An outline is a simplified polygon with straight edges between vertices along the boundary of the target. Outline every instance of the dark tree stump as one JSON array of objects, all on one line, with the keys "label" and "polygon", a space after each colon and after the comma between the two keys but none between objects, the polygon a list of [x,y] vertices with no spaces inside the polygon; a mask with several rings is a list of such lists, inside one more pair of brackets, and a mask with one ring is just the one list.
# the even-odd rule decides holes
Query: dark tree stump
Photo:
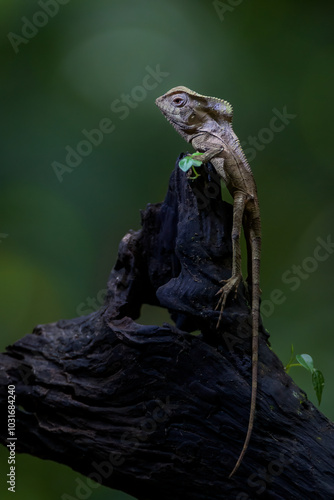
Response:
[{"label": "dark tree stump", "polygon": [[[244,287],[240,287],[238,297],[228,301],[220,328],[216,329],[218,314],[215,310],[219,281],[229,276],[231,265],[231,206],[220,200],[220,188],[209,166],[196,181],[188,181],[185,174],[176,168],[171,177],[168,194],[163,204],[149,205],[142,214],[142,230],[127,233],[120,244],[118,259],[109,279],[105,306],[89,316],[39,326],[1,354],[0,441],[7,446],[7,385],[14,384],[16,388],[16,450],[62,463],[87,476],[86,488],[94,490],[90,478],[144,500],[264,499],[334,499],[334,426],[310,402],[284,371],[281,363],[268,346],[266,333],[261,326],[259,388],[255,426],[248,451],[237,473],[232,479],[227,479],[239,455],[247,429],[251,387],[251,320]],[[143,302],[168,308],[176,326],[143,326],[136,322]],[[74,499],[83,486],[78,483],[62,500]],[[197,337],[188,332],[201,331]]]}]

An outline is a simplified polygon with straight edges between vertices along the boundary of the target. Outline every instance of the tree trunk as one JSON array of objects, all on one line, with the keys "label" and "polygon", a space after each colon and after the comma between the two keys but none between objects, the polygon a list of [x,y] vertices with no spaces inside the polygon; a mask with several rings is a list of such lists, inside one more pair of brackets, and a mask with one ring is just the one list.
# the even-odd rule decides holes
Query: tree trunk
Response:
[{"label": "tree trunk", "polygon": [[[229,297],[220,326],[216,329],[218,314],[215,310],[219,281],[228,277],[231,271],[231,240],[232,210],[230,205],[221,201],[219,183],[210,166],[201,168],[201,177],[192,181],[176,167],[171,177],[167,196],[162,204],[148,205],[142,214],[142,230],[127,233],[120,244],[118,258],[109,278],[105,305],[98,311],[84,317],[39,326],[1,354],[0,439],[2,444],[14,443],[16,450],[62,463],[87,476],[86,484],[79,481],[61,499],[71,500],[94,488],[91,479],[128,493],[141,500],[276,499],[334,499],[334,426],[313,405],[285,372],[281,363],[268,346],[268,336],[261,325],[259,361],[259,384],[256,419],[249,448],[238,472],[231,479],[227,479],[240,453],[247,429],[251,387],[251,318],[244,285],[240,287],[237,298]],[[175,325],[144,326],[136,322],[143,302],[168,308]],[[7,418],[7,385],[15,385],[16,403],[16,441],[8,441]]]}]

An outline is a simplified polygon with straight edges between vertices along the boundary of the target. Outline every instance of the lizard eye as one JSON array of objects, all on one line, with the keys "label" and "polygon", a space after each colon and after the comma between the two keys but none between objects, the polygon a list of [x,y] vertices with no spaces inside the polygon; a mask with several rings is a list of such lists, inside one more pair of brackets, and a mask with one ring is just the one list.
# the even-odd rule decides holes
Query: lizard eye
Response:
[{"label": "lizard eye", "polygon": [[185,103],[185,100],[183,98],[179,97],[175,97],[173,100],[173,104],[178,107],[182,107]]}]

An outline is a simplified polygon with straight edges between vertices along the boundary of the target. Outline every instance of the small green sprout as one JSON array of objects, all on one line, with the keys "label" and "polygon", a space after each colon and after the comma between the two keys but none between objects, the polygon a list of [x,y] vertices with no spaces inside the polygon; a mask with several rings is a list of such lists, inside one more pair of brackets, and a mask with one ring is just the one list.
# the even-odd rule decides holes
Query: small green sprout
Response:
[{"label": "small green sprout", "polygon": [[318,404],[320,405],[325,382],[324,377],[321,371],[314,368],[313,360],[311,356],[307,354],[294,355],[294,349],[292,344],[291,346],[291,354],[290,359],[288,363],[285,368],[285,371],[288,373],[291,367],[298,367],[302,366],[311,373],[313,387],[315,391],[318,400]]},{"label": "small green sprout", "polygon": [[202,161],[198,160],[197,160],[193,157],[195,157],[202,154],[202,153],[197,152],[193,154],[186,156],[181,160],[179,162],[179,166],[182,171],[187,172],[191,167],[194,173],[194,176],[190,177],[190,179],[196,179],[201,174],[198,174],[194,167],[198,167],[202,165]]}]

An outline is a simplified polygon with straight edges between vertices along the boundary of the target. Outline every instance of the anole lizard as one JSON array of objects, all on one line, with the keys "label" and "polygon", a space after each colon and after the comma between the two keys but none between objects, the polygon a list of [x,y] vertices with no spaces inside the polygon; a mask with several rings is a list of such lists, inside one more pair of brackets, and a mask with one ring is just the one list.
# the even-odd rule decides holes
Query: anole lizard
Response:
[{"label": "anole lizard", "polygon": [[259,307],[260,294],[259,279],[260,269],[261,231],[260,214],[256,186],[251,170],[237,137],[232,128],[232,119],[233,113],[232,106],[225,100],[201,95],[183,86],[179,86],[172,89],[157,99],[156,104],[167,119],[184,139],[192,144],[197,153],[203,154],[192,157],[204,163],[211,161],[217,173],[224,181],[233,198],[232,257],[232,275],[219,290],[220,297],[216,308],[220,308],[219,322],[225,306],[228,295],[233,291],[235,296],[242,278],[240,238],[242,225],[245,233],[247,248],[248,283],[251,296],[252,330],[252,381],[250,413],[247,433],[241,453],[229,477],[235,473],[243,459],[250,440],[254,422],[257,392]]}]

